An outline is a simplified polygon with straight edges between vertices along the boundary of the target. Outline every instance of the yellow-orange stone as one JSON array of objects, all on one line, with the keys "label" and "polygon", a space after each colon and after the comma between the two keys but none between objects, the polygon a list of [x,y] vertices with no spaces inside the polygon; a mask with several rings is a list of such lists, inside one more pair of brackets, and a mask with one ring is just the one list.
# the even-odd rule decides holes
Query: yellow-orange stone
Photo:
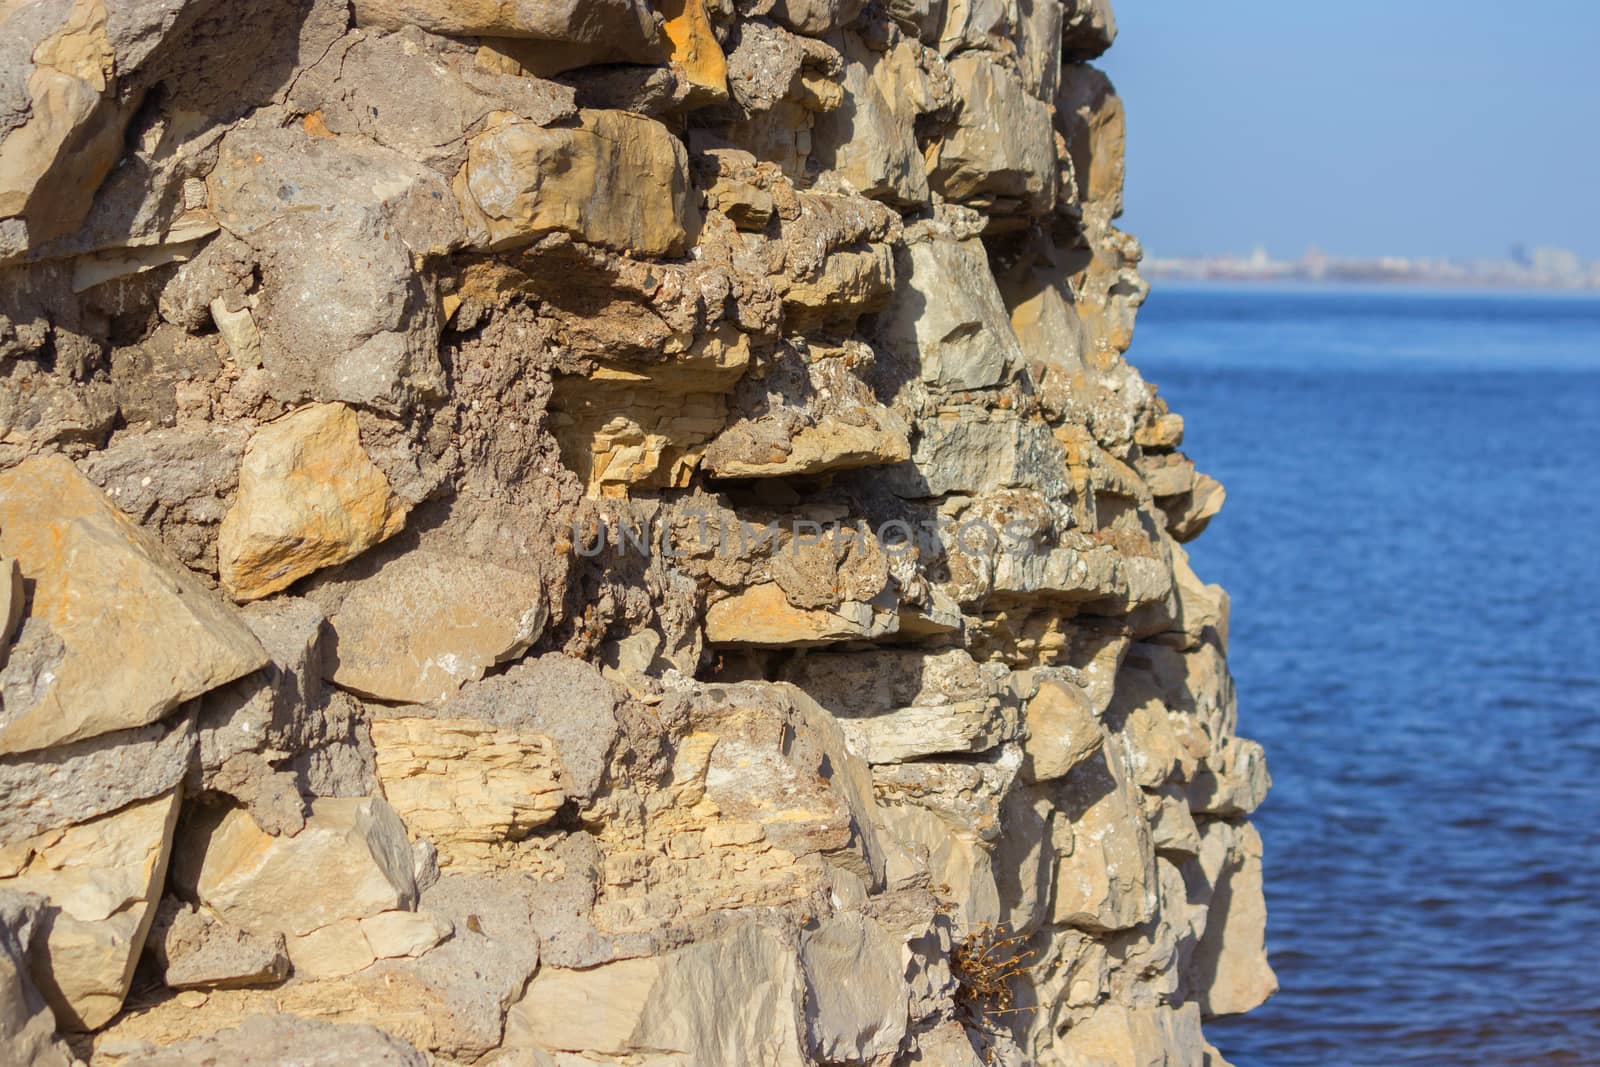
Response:
[{"label": "yellow-orange stone", "polygon": [[715,103],[727,99],[727,62],[714,34],[703,0],[657,0],[656,7],[665,18],[663,30],[670,43],[670,58],[680,65],[691,86],[689,102],[695,105]]},{"label": "yellow-orange stone", "polygon": [[246,447],[237,499],[221,525],[218,544],[220,577],[225,588],[239,601],[255,600],[280,590],[316,570],[346,562],[403,529],[408,509],[362,447],[355,413],[344,404],[331,403],[306,406],[259,430]]}]

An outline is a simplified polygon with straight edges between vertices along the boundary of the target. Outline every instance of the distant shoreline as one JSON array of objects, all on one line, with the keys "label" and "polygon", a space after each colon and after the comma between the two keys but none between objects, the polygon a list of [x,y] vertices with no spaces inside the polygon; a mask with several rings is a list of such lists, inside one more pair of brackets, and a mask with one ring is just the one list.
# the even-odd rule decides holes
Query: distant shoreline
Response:
[{"label": "distant shoreline", "polygon": [[1473,294],[1478,295],[1539,296],[1600,299],[1600,286],[1567,286],[1413,278],[1400,279],[1219,276],[1196,276],[1191,274],[1149,270],[1141,267],[1140,275],[1159,288],[1183,287],[1188,288],[1289,290],[1305,292],[1388,292],[1443,296]]}]

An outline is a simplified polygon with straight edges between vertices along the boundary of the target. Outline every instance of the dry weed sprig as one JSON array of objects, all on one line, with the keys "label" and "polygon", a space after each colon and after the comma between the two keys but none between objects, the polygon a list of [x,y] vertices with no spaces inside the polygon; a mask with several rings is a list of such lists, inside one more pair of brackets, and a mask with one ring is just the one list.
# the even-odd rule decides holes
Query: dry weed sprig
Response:
[{"label": "dry weed sprig", "polygon": [[983,923],[953,948],[950,967],[957,982],[957,1000],[969,1016],[969,1024],[989,1038],[988,1061],[992,1063],[997,1051],[993,1039],[999,1036],[1000,1017],[1034,1010],[1032,1006],[1016,1007],[1011,979],[1025,974],[1028,963],[1037,955],[1034,950],[1021,948],[1029,938],[1024,934],[1007,934],[1004,924]]}]

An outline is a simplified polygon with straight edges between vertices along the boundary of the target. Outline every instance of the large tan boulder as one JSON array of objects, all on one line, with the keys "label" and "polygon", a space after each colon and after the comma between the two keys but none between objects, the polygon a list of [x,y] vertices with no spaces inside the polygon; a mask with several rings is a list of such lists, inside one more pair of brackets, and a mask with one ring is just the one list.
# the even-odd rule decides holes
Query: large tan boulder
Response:
[{"label": "large tan boulder", "polygon": [[367,697],[390,702],[427,703],[452,695],[466,683],[480,679],[489,667],[524,653],[542,631],[548,610],[540,582],[533,576],[469,558],[416,549],[387,562],[375,575],[356,586],[330,620],[337,636],[337,664],[331,678],[337,685]]},{"label": "large tan boulder", "polygon": [[25,752],[156,721],[180,704],[267,664],[267,654],[236,612],[213,594],[154,538],[127,518],[63,456],[34,458],[0,475],[0,552],[17,560],[24,579],[33,585],[31,608],[0,680],[6,699],[0,714],[0,754]]},{"label": "large tan boulder", "polygon": [[1029,94],[1023,82],[984,51],[967,51],[949,60],[949,69],[962,103],[956,127],[933,147],[929,154],[928,185],[945,198],[978,208],[989,214],[991,228],[1003,216],[1036,216],[1048,213],[1055,206],[1057,163],[1049,106]]},{"label": "large tan boulder", "polygon": [[[507,1016],[505,1047],[512,1049],[533,1049],[553,1053],[593,1053],[608,1056],[650,1056],[651,1062],[694,1064],[742,1064],[751,1067],[797,1067],[810,1062],[801,1047],[801,1015],[805,991],[795,950],[779,932],[746,921],[722,936],[659,957],[622,961],[583,971],[544,968]],[[658,1061],[661,1050],[675,1050],[679,1055]]]},{"label": "large tan boulder", "polygon": [[1099,749],[1105,736],[1085,689],[1059,679],[1050,678],[1042,681],[1037,692],[1025,707],[1026,738],[1022,745],[1027,756],[1022,773],[1030,781],[1045,781],[1063,777]]},{"label": "large tan boulder", "polygon": [[[418,902],[413,857],[405,826],[383,799],[354,797],[316,799],[304,829],[293,836],[270,836],[242,809],[230,809],[209,830],[184,843],[175,877],[178,884],[221,920],[259,938],[281,935],[295,974],[308,978],[334,978],[360,971],[386,955],[408,955],[409,951],[394,944],[417,944],[421,934],[378,924],[369,939],[365,920],[390,912],[411,912]],[[446,932],[441,929],[427,944],[431,947]],[[308,879],[316,885],[316,892],[307,892]]]},{"label": "large tan boulder", "polygon": [[304,829],[294,836],[272,836],[261,830],[243,809],[229,809],[207,833],[186,839],[175,874],[178,883],[223,920],[252,934],[305,936],[344,920],[359,920],[389,910],[412,910],[417,898],[411,850],[405,827],[391,807],[380,798],[317,798]]},{"label": "large tan boulder", "polygon": [[583,241],[641,255],[674,255],[683,249],[697,213],[690,200],[687,152],[663,124],[628,112],[584,109],[578,127],[545,128],[525,121],[501,120],[470,141],[468,160],[455,178],[454,189],[470,225],[478,230],[477,240],[493,249],[514,248],[556,231]]},{"label": "large tan boulder", "polygon": [[1256,1008],[1278,990],[1278,980],[1267,959],[1265,939],[1266,915],[1262,878],[1262,843],[1258,832],[1251,824],[1208,820],[1201,826],[1198,862],[1189,868],[1190,897],[1207,904],[1207,921],[1185,969],[1198,1004],[1206,1017],[1244,1013]]},{"label": "large tan boulder", "polygon": [[1057,801],[1070,832],[1070,849],[1062,850],[1055,868],[1051,914],[1052,921],[1092,931],[1128,929],[1148,920],[1155,911],[1157,887],[1154,849],[1122,738],[1108,737],[1098,753],[1078,765],[1058,786]]},{"label": "large tan boulder", "polygon": [[255,600],[284,588],[311,572],[347,561],[403,529],[408,506],[393,493],[388,480],[363,448],[354,410],[337,403],[308,405],[257,431],[245,448],[238,496],[220,526],[218,545],[221,583],[237,600]]},{"label": "large tan boulder", "polygon": [[0,851],[0,888],[43,895],[53,915],[41,950],[32,961],[32,974],[63,1027],[94,1030],[112,1018],[121,1008],[131,986],[134,970],[155,915],[155,907],[166,872],[179,805],[178,793],[172,792],[78,825],[6,844]]}]

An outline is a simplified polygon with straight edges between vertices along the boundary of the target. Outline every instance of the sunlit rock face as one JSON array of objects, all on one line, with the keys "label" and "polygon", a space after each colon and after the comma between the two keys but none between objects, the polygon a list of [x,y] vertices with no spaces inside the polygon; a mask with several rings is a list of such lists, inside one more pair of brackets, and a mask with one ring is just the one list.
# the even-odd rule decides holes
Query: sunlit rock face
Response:
[{"label": "sunlit rock face", "polygon": [[1183,425],[1125,358],[1144,293],[1138,241],[1121,231],[1124,108],[1094,60],[1116,34],[1101,0],[566,0],[262,0],[35,0],[0,4],[0,1062],[55,1064],[438,1063],[720,1065],[1221,1064],[1202,1023],[1257,1006],[1277,987],[1266,957],[1261,840],[1248,821],[1270,784],[1261,747],[1237,734],[1225,593],[1193,573],[1185,548],[1223,504],[1223,490],[1182,452]]}]

